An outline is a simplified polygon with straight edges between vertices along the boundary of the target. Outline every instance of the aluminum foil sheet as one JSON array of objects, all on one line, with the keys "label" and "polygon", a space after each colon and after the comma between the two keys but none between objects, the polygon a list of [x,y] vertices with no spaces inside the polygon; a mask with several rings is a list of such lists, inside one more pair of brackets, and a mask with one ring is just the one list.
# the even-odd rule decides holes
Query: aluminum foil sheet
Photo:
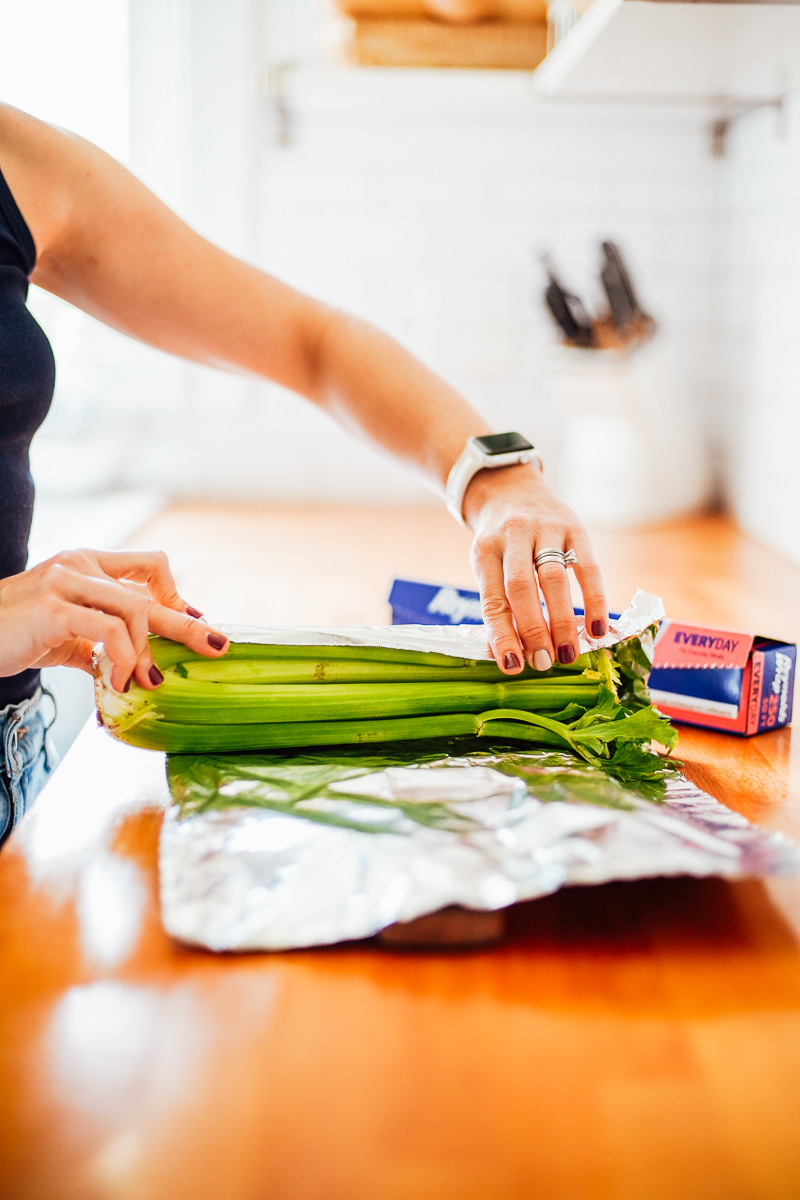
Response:
[{"label": "aluminum foil sheet", "polygon": [[[779,835],[764,833],[681,778],[635,791],[567,753],[463,740],[453,744],[422,743],[365,752],[366,747],[334,748],[318,753],[171,756],[167,764],[172,799],[160,837],[161,916],[168,932],[180,940],[219,951],[280,950],[370,937],[383,929],[455,905],[489,912],[569,886],[660,875],[721,875],[731,878],[800,871],[800,848]],[[405,626],[322,629],[223,627],[234,640],[288,644],[369,644],[430,651],[478,659],[491,657],[482,628],[474,626]],[[599,642],[580,630],[581,650],[608,645],[644,632],[664,615],[660,599],[639,590],[628,608]]]},{"label": "aluminum foil sheet", "polygon": [[172,937],[218,951],[279,950],[365,938],[396,922],[405,922],[450,905],[490,911],[553,892],[564,886],[678,874],[739,878],[800,871],[800,845],[755,827],[682,778],[668,781],[662,800],[650,800],[571,756],[543,750],[483,749],[457,757],[425,752],[419,744],[402,755],[298,755],[175,756],[167,764],[173,803],[166,816],[159,847],[162,920]]},{"label": "aluminum foil sheet", "polygon": [[[483,627],[469,624],[446,626],[406,624],[402,625],[343,627],[273,626],[253,626],[215,622],[215,626],[235,642],[282,645],[364,645],[423,651],[480,660],[491,660],[492,656]],[[620,616],[609,621],[607,633],[600,639],[588,636],[582,615],[576,616],[580,653],[610,647],[632,636],[639,636],[665,616],[661,598],[638,588],[631,602]],[[100,686],[109,686],[111,665],[107,655],[101,652],[98,659]]]}]

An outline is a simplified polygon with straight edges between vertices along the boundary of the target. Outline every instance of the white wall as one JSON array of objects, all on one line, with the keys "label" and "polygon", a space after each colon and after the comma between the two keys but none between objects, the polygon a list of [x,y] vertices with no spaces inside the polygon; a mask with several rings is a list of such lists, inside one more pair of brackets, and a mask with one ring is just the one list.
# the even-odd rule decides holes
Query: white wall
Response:
[{"label": "white wall", "polygon": [[[287,82],[292,141],[285,147],[273,139],[264,158],[261,264],[300,288],[368,318],[386,329],[465,393],[497,428],[520,427],[555,454],[561,417],[550,404],[551,323],[543,308],[540,250],[551,250],[568,283],[595,303],[600,240],[617,238],[630,260],[643,298],[658,318],[703,437],[714,325],[708,295],[720,272],[715,217],[718,164],[710,157],[707,125],[694,110],[536,102],[522,76],[375,72],[300,74]],[[293,461],[270,455],[267,488],[274,493],[387,499],[411,495],[408,484],[329,431],[323,419],[274,397],[257,425],[266,441],[267,422],[302,436],[310,471],[301,478]],[[333,447],[348,465],[344,472],[333,464]]]},{"label": "white wall", "polygon": [[[44,120],[77,132],[125,162],[129,153],[128,0],[43,0],[30,0],[23,4],[8,2],[0,5],[0,99]],[[107,479],[118,479],[118,465],[77,444],[93,427],[96,403],[107,413],[109,381],[120,356],[122,339],[63,303],[34,287],[29,294],[30,307],[51,338],[57,361],[56,402],[33,452],[36,459],[42,442],[54,441],[58,452],[45,458],[36,474],[43,494],[50,488],[61,494],[70,488],[102,485]]]},{"label": "white wall", "polygon": [[44,0],[28,0],[24,3],[5,0],[0,5],[2,36],[0,40],[0,95],[5,103],[11,104],[40,118],[71,129],[78,129],[83,135],[119,157],[125,158],[128,150],[128,0]]},{"label": "white wall", "polygon": [[714,422],[724,433],[727,481],[732,508],[746,532],[794,561],[800,563],[800,471],[797,466],[800,444],[800,138],[800,36],[791,46],[781,45],[781,54],[795,64],[793,74],[782,82],[788,94],[782,113],[766,109],[739,119],[730,134],[721,217],[726,271],[723,317],[724,339],[717,368],[719,386],[712,411]]}]

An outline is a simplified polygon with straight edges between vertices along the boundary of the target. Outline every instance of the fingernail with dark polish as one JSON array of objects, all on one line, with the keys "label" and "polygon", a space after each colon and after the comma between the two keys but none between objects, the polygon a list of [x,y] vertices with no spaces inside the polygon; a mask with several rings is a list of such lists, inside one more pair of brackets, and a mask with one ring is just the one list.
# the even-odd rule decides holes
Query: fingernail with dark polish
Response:
[{"label": "fingernail with dark polish", "polygon": [[227,640],[223,635],[215,633],[210,633],[207,638],[208,643],[214,650],[221,650],[225,645]]},{"label": "fingernail with dark polish", "polygon": [[201,618],[204,614],[192,606],[187,605],[186,610],[187,614],[191,617],[197,619]]},{"label": "fingernail with dark polish", "polygon": [[592,633],[594,637],[598,638],[603,636],[605,632],[605,622],[602,620],[595,620],[592,625]]},{"label": "fingernail with dark polish", "polygon": [[126,682],[123,687],[122,691],[126,694],[129,690],[133,679],[133,675],[131,675]]},{"label": "fingernail with dark polish", "polygon": [[571,644],[563,644],[558,649],[558,655],[559,661],[563,664],[567,664],[573,662],[576,656],[574,648]]},{"label": "fingernail with dark polish", "polygon": [[518,669],[520,665],[520,661],[516,653],[510,652],[504,656],[503,665],[506,670],[511,670]]},{"label": "fingernail with dark polish", "polygon": [[149,670],[148,675],[151,682],[154,686],[158,686],[164,682],[164,676],[154,663]]}]

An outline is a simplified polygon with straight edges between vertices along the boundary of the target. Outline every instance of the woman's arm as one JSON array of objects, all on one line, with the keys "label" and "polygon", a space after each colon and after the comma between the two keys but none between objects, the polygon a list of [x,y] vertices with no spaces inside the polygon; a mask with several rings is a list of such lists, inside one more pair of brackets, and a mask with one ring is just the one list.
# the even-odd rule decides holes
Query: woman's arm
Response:
[{"label": "woman's arm", "polygon": [[[209,243],[178,218],[123,167],[91,144],[0,106],[0,162],[38,246],[35,282],[125,333],[187,359],[269,378],[309,398],[353,431],[412,467],[441,492],[449,471],[470,436],[489,432],[487,424],[463,399],[390,338],[363,322],[310,298]],[[551,563],[539,574],[550,612],[550,632],[542,619],[532,562],[534,550],[549,546],[575,548],[590,631],[607,618],[602,581],[586,535],[576,517],[555,498],[534,466],[516,466],[477,474],[466,491],[464,513],[474,533],[473,566],[480,586],[490,643],[498,662],[511,674],[521,668],[523,658],[542,667],[542,653],[569,662],[578,649],[565,569]]]}]

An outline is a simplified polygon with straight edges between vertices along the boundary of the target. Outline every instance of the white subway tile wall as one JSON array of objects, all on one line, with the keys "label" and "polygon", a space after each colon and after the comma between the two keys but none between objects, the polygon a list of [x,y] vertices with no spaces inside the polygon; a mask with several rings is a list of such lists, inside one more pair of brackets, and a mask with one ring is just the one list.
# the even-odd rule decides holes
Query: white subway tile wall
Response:
[{"label": "white subway tile wall", "polygon": [[[600,303],[598,279],[599,242],[608,236],[618,241],[629,260],[643,300],[658,319],[695,417],[693,436],[704,439],[709,383],[720,320],[712,299],[723,280],[716,209],[720,167],[710,156],[707,124],[695,110],[535,103],[519,83],[496,80],[492,91],[453,80],[451,95],[412,76],[400,82],[366,72],[359,76],[300,76],[288,94],[294,135],[289,146],[271,145],[264,159],[261,265],[300,288],[369,319],[389,332],[469,397],[496,428],[520,427],[557,457],[563,429],[549,398],[552,327],[543,307],[540,251],[550,251],[567,281],[593,305]],[[283,429],[301,428],[310,468],[305,486],[320,495],[388,501],[412,495],[408,484],[332,434],[323,419],[278,399]],[[283,460],[270,475],[276,495],[296,478],[297,463]],[[347,468],[331,462],[334,449]]]},{"label": "white subway tile wall", "polygon": [[[726,161],[723,209],[725,287],[722,326],[724,337],[717,366],[718,378],[710,406],[711,421],[724,433],[725,471],[729,501],[744,530],[796,563],[800,560],[800,333],[800,91],[790,91],[780,113],[769,108],[746,116],[732,128]],[[781,50],[795,66],[795,79],[785,86],[800,87],[800,40]]]}]

